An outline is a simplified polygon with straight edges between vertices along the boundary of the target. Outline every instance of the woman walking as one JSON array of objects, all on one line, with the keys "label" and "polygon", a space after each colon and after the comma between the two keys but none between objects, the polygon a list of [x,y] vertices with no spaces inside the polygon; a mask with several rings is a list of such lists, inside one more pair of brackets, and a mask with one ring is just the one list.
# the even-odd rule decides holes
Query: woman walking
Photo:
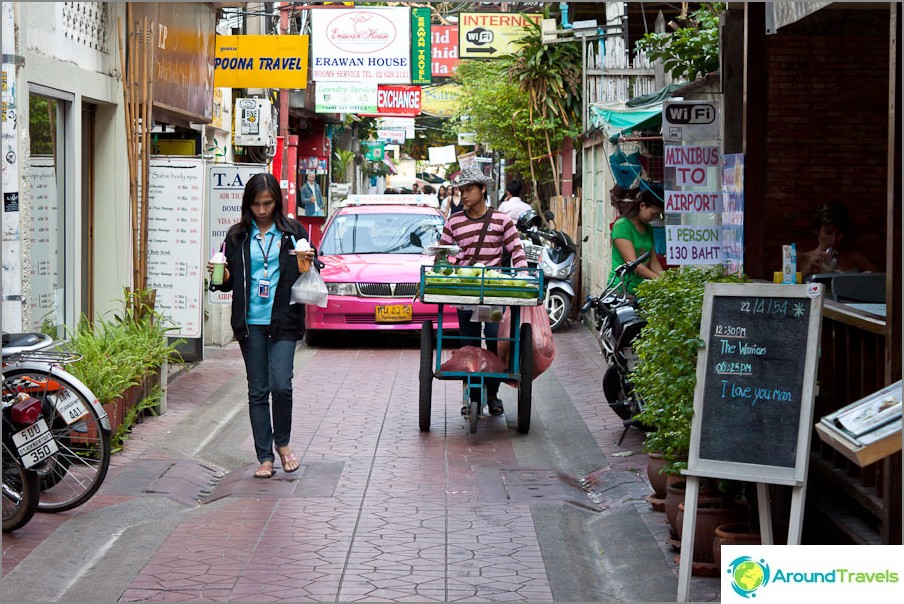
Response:
[{"label": "woman walking", "polygon": [[[282,195],[278,181],[270,173],[259,173],[249,179],[244,189],[240,220],[228,230],[225,241],[226,270],[223,285],[211,285],[211,290],[233,291],[231,325],[242,352],[247,376],[249,414],[256,456],[260,466],[254,473],[254,478],[271,478],[274,473],[274,446],[284,472],[295,472],[300,465],[290,445],[292,417],[292,380],[296,342],[304,336],[304,305],[290,303],[291,287],[299,275],[298,264],[290,252],[294,253],[296,240],[308,239],[308,233],[299,223],[283,214]],[[304,253],[312,261],[315,256],[313,249]],[[208,273],[212,272],[213,264],[208,262]]]}]

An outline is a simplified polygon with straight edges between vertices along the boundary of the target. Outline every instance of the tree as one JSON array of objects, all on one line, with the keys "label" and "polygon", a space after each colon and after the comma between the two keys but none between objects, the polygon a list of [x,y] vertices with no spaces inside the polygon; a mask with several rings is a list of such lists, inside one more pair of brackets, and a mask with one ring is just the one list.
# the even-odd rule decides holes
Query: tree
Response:
[{"label": "tree", "polygon": [[636,44],[637,50],[645,53],[652,60],[662,60],[664,69],[676,79],[694,80],[698,75],[704,75],[719,69],[719,20],[721,12],[725,10],[725,3],[701,3],[700,7],[688,16],[683,12],[675,21],[683,24],[672,32],[646,34]]},{"label": "tree", "polygon": [[[459,131],[475,132],[482,143],[503,154],[516,171],[530,171],[536,192],[538,179],[553,179],[557,193],[559,184],[553,156],[561,150],[565,137],[576,137],[580,131],[582,65],[580,44],[576,43],[543,45],[539,26],[532,23],[526,27],[517,52],[498,59],[486,61],[474,60],[461,61],[455,79],[462,84]],[[542,169],[534,162],[548,158]],[[537,156],[534,151],[544,148],[547,154]]]},{"label": "tree", "polygon": [[542,43],[541,25],[528,21],[524,35],[519,39],[520,47],[518,51],[504,58],[503,63],[507,68],[511,79],[517,83],[520,92],[526,94],[530,122],[534,128],[542,131],[546,146],[547,154],[557,194],[561,193],[560,184],[554,162],[553,142],[556,153],[560,152],[565,137],[574,137],[580,134],[581,123],[583,71],[581,46],[576,42],[549,44]]}]

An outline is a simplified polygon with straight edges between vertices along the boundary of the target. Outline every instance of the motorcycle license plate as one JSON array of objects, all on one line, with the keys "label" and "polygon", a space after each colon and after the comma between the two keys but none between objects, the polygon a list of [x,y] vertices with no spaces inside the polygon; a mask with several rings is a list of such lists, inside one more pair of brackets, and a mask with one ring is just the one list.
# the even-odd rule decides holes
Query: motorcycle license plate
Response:
[{"label": "motorcycle license plate", "polygon": [[58,447],[44,419],[42,418],[35,423],[12,435],[13,441],[16,446],[24,468],[30,468],[58,452]]},{"label": "motorcycle license plate", "polygon": [[375,315],[375,321],[379,323],[384,322],[392,323],[395,322],[407,322],[411,321],[413,316],[412,305],[407,304],[405,305],[380,305],[376,306]]},{"label": "motorcycle license plate", "polygon": [[64,390],[62,394],[58,395],[54,405],[60,417],[69,425],[70,425],[88,413],[86,406],[79,400],[75,394],[68,390]]}]

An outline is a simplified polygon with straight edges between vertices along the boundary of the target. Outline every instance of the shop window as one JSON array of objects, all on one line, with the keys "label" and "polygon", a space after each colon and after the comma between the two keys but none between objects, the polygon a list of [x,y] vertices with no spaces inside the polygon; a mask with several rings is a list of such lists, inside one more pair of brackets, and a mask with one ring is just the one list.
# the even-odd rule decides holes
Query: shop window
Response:
[{"label": "shop window", "polygon": [[30,153],[28,160],[28,173],[30,181],[30,210],[26,215],[24,239],[28,245],[23,251],[23,269],[28,271],[25,277],[30,286],[27,303],[28,307],[26,329],[46,333],[58,339],[66,336],[64,326],[67,315],[67,286],[65,255],[67,250],[77,253],[73,246],[66,246],[66,198],[64,153],[65,145],[64,103],[59,100],[31,93],[29,100],[29,119]]}]

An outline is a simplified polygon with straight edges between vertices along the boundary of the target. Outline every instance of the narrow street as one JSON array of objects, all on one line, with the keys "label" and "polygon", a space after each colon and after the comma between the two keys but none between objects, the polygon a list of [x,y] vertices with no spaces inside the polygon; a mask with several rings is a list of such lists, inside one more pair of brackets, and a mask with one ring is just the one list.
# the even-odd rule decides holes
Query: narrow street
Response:
[{"label": "narrow street", "polygon": [[[271,480],[252,479],[255,463],[246,409],[244,369],[237,344],[206,349],[203,363],[171,373],[166,414],[137,424],[123,451],[115,455],[102,490],[84,507],[61,514],[38,514],[26,527],[3,537],[3,594],[8,601],[675,601],[678,575],[664,514],[654,512],[643,497],[649,493],[640,431],[631,431],[620,448],[621,422],[609,409],[601,390],[602,360],[592,333],[575,322],[556,336],[557,354],[553,366],[535,381],[531,433],[521,436],[516,430],[515,390],[504,385],[499,393],[510,411],[506,416],[483,418],[473,436],[460,414],[461,382],[434,380],[431,432],[419,432],[417,417],[419,351],[417,337],[344,336],[321,348],[297,347],[293,444],[302,466],[296,474],[277,473]],[[718,601],[719,578],[693,578],[692,600]]]}]

